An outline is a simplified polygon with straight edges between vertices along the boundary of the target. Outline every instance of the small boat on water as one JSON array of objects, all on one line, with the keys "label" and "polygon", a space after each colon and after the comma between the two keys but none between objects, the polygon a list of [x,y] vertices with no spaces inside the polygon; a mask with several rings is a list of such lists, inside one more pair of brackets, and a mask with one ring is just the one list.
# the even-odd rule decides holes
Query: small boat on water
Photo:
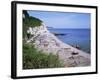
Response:
[{"label": "small boat on water", "polygon": [[82,48],[78,45],[72,45],[72,47],[74,47],[78,49],[80,49]]}]

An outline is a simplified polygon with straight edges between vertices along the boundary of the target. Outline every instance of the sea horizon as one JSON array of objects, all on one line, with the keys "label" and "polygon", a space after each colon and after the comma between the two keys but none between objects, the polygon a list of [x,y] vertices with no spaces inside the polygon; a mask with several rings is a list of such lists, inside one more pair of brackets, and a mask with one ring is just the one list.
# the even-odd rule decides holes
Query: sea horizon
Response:
[{"label": "sea horizon", "polygon": [[62,28],[64,27],[60,28],[62,27],[58,28],[52,27],[47,27],[47,29],[53,29],[51,28],[56,29],[91,29],[89,28]]}]

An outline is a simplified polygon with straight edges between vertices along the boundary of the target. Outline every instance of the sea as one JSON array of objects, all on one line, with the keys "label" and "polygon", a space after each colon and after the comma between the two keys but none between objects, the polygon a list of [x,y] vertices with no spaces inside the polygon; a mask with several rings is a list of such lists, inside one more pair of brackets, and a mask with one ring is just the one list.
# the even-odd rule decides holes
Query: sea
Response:
[{"label": "sea", "polygon": [[[66,29],[52,28],[48,28],[48,29],[51,33],[55,33],[59,34],[59,35],[55,35],[62,41],[63,41],[63,42],[75,47],[77,44],[80,48],[80,49],[88,53],[92,53],[89,51],[91,51],[90,47],[91,49],[91,39],[90,35],[91,37],[90,30],[91,29]],[[64,35],[60,35],[61,34],[65,34]]]}]

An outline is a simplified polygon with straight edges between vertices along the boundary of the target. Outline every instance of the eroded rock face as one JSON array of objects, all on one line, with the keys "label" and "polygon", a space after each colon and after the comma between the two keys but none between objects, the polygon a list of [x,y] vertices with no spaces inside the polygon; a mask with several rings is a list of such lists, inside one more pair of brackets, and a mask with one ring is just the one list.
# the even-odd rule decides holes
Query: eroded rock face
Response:
[{"label": "eroded rock face", "polygon": [[41,26],[29,27],[29,30],[28,28],[27,33],[31,33],[29,34],[34,35],[42,34],[46,32],[48,32],[48,31],[44,23],[43,22]]},{"label": "eroded rock face", "polygon": [[60,43],[56,40],[56,38],[53,34],[48,31],[44,23],[42,23],[42,25],[38,27],[29,27],[29,29],[27,31],[28,35],[29,34],[33,36],[27,40],[28,43],[33,41],[34,40],[36,41],[34,42],[36,46],[40,47],[49,48],[56,48],[60,47]]},{"label": "eroded rock face", "polygon": [[[64,61],[65,67],[69,67],[84,66],[89,66],[91,61],[90,60],[90,56],[89,54],[75,48],[69,45],[64,43],[58,39],[58,38],[48,31],[45,24],[43,22],[42,25],[38,27],[29,27],[29,30],[28,28],[27,33],[31,34],[33,36],[31,37],[27,40],[27,43],[30,43],[35,45],[35,46],[38,50],[42,50],[44,52],[49,53],[47,54],[52,53],[58,55],[60,59]],[[78,53],[75,55],[71,54],[74,52],[73,51]]]}]

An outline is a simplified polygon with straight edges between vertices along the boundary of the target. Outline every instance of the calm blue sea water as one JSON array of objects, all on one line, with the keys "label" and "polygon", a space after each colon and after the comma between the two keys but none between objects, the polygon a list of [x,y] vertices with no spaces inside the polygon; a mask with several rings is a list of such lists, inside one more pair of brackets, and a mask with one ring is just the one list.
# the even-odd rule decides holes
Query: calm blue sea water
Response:
[{"label": "calm blue sea water", "polygon": [[48,29],[50,32],[55,33],[62,33],[67,35],[58,35],[57,37],[62,41],[73,46],[79,45],[81,49],[82,50],[86,52],[90,53],[91,49],[90,51],[90,42],[91,42],[90,38],[91,40],[90,35],[90,29],[59,29],[52,28]]}]

